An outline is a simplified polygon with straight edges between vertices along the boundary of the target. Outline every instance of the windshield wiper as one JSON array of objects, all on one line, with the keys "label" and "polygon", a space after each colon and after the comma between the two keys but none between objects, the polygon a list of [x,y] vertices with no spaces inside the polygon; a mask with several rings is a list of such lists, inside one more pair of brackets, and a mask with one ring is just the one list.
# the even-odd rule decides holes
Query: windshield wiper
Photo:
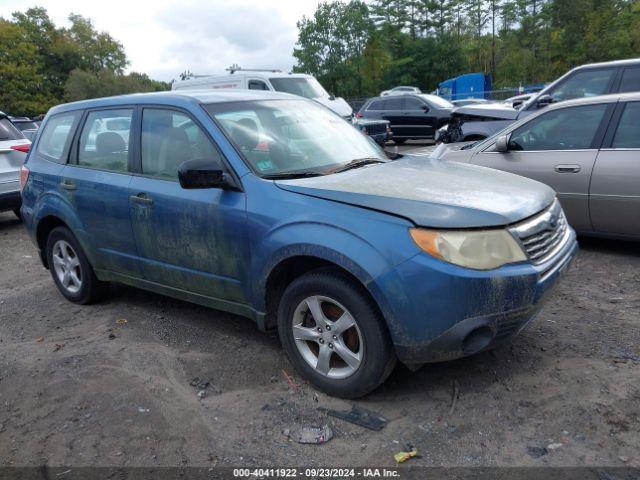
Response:
[{"label": "windshield wiper", "polygon": [[323,175],[317,172],[307,171],[302,171],[300,172],[287,172],[272,174],[263,175],[262,178],[271,180],[284,179],[290,179],[310,177],[315,177]]},{"label": "windshield wiper", "polygon": [[329,173],[338,173],[357,168],[370,164],[385,163],[384,161],[376,158],[370,157],[365,158],[355,159],[351,161],[336,169],[330,171]]}]

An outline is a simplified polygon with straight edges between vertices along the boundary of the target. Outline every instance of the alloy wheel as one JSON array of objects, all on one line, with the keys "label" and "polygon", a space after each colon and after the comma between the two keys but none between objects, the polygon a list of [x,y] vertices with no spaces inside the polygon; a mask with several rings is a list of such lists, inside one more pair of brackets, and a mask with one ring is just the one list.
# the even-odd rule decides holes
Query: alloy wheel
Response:
[{"label": "alloy wheel", "polygon": [[66,291],[73,294],[79,292],[82,286],[82,271],[80,261],[78,255],[70,244],[64,240],[59,240],[54,244],[52,253],[53,267],[59,282]]}]

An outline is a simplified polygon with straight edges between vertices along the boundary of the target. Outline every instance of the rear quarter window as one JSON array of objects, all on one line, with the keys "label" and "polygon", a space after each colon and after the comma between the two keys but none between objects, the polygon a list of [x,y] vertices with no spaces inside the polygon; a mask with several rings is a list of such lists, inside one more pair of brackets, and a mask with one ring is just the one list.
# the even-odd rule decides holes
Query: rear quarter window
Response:
[{"label": "rear quarter window", "polygon": [[76,122],[79,116],[79,112],[72,112],[68,113],[64,113],[52,116],[45,125],[40,135],[37,148],[37,153],[47,159],[61,164],[66,163],[66,158],[64,155],[70,143]]}]

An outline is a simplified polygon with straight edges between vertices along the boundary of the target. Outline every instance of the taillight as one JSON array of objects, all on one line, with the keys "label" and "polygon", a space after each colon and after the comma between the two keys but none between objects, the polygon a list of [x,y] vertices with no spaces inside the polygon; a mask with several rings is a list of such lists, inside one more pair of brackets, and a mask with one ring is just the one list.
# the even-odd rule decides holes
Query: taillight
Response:
[{"label": "taillight", "polygon": [[360,112],[356,112],[358,113],[355,113],[355,116],[358,118],[363,118],[363,116]]},{"label": "taillight", "polygon": [[25,153],[28,153],[30,148],[31,144],[22,144],[18,145],[14,145],[10,147],[11,149]]},{"label": "taillight", "polygon": [[27,167],[23,165],[21,168],[20,173],[20,187],[21,191],[23,190],[27,182],[30,171]]}]

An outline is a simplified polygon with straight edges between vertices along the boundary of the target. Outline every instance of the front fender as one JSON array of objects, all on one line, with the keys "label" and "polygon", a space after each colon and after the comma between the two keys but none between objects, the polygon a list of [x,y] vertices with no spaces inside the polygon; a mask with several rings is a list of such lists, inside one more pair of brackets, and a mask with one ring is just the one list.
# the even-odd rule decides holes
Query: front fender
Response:
[{"label": "front fender", "polygon": [[[260,312],[264,312],[266,308],[266,284],[270,274],[276,266],[286,259],[302,256],[308,256],[318,258],[340,266],[357,278],[373,297],[388,323],[393,320],[393,313],[385,293],[375,288],[369,288],[374,279],[394,268],[403,259],[386,255],[377,247],[365,239],[334,225],[318,223],[299,222],[282,226],[272,231],[262,240],[259,255],[253,255],[251,267],[251,278],[256,279],[252,283],[251,298],[255,309]],[[404,292],[394,292],[394,294],[404,295]],[[399,298],[393,301],[403,301]]]}]

